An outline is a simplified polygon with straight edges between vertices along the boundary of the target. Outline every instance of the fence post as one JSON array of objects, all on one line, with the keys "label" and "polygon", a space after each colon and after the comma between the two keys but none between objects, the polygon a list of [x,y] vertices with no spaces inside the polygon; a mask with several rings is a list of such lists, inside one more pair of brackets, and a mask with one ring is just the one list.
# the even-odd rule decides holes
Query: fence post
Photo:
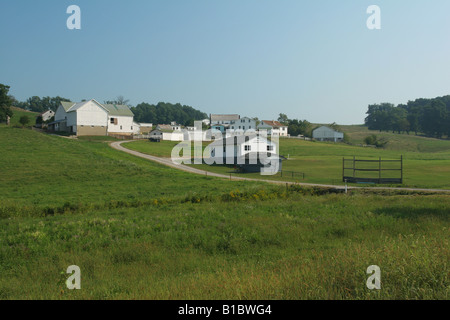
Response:
[{"label": "fence post", "polygon": [[356,158],[354,155],[353,160],[353,178],[355,178],[356,170]]},{"label": "fence post", "polygon": [[381,174],[382,170],[381,172],[382,168],[382,159],[380,156],[379,161],[379,183],[380,185],[382,180]]},{"label": "fence post", "polygon": [[401,184],[403,184],[403,155],[401,155]]}]

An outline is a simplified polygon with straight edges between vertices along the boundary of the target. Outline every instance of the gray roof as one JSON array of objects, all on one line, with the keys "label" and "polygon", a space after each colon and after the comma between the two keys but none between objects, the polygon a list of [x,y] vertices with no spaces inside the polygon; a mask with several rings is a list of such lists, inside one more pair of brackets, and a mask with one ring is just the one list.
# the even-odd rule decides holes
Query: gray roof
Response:
[{"label": "gray roof", "polygon": [[89,100],[91,101],[86,101],[78,103],[68,102],[61,102],[62,107],[63,107],[66,112],[73,112],[79,109],[89,102],[93,101],[94,102],[98,104],[107,110],[110,116],[126,116],[133,117],[134,115],[131,111],[129,107],[125,105],[123,105],[101,104],[94,100]]},{"label": "gray roof", "polygon": [[61,102],[61,104],[66,112],[73,106],[76,104],[72,102]]},{"label": "gray roof", "polygon": [[240,115],[236,114],[222,115],[215,114],[211,114],[211,120],[212,122],[219,121],[235,121],[240,119]]},{"label": "gray roof", "polygon": [[134,115],[128,106],[124,105],[103,105],[109,112],[110,115],[115,116],[128,116],[133,117]]}]

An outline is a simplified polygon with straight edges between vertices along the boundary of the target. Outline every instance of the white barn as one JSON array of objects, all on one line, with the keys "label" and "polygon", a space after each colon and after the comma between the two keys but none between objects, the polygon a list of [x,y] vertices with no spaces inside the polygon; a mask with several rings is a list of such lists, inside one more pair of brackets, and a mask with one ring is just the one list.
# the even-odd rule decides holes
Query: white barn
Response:
[{"label": "white barn", "polygon": [[101,104],[94,99],[80,103],[62,102],[55,114],[55,122],[48,125],[55,131],[65,131],[80,136],[96,136],[119,135],[132,135],[140,131],[138,123],[134,122],[134,116],[128,106],[120,105],[113,105]]},{"label": "white barn", "polygon": [[340,132],[334,130],[326,126],[322,126],[318,128],[314,130],[313,129],[312,135],[313,139],[320,141],[328,141],[339,142],[344,140],[344,134]]},{"label": "white barn", "polygon": [[230,137],[220,140],[214,141],[209,147],[211,158],[213,158],[217,161],[221,161],[225,164],[238,165],[245,172],[260,172],[265,165],[263,158],[270,159],[276,163],[275,169],[278,173],[282,168],[281,158],[278,155],[278,145],[264,137],[259,135],[237,135],[239,136]]}]

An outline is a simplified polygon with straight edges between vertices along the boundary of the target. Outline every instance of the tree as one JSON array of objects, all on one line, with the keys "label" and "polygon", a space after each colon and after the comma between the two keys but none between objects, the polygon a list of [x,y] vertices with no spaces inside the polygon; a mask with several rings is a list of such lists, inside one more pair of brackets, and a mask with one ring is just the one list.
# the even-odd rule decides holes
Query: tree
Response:
[{"label": "tree", "polygon": [[4,122],[8,120],[8,118],[12,117],[13,113],[10,107],[12,103],[11,97],[8,94],[10,87],[2,84],[0,84],[0,122]]},{"label": "tree", "polygon": [[207,114],[188,106],[182,105],[178,103],[175,104],[160,102],[156,105],[145,103],[138,104],[136,107],[131,107],[131,111],[134,113],[135,117],[134,117],[137,122],[160,124],[168,124],[173,121],[182,124],[191,123],[192,120],[202,120],[208,118]]},{"label": "tree", "polygon": [[277,118],[278,122],[279,122],[285,125],[288,125],[289,121],[289,119],[287,115],[282,113],[280,113],[278,119]]},{"label": "tree", "polygon": [[367,145],[375,146],[378,148],[384,148],[388,142],[386,139],[382,138],[383,139],[377,139],[379,138],[375,135],[372,135],[365,138],[364,141],[366,144]]},{"label": "tree", "polygon": [[30,119],[28,116],[25,115],[23,116],[19,119],[19,123],[22,124],[22,127],[25,127],[28,123],[29,125]]},{"label": "tree", "polygon": [[390,131],[399,133],[413,131],[416,135],[420,132],[424,133],[429,136],[441,138],[444,136],[450,137],[450,95],[445,96],[432,99],[426,99],[420,98],[413,101],[408,101],[407,105],[401,104],[396,107],[392,104],[386,103],[378,105],[369,105],[365,122],[370,130]]},{"label": "tree", "polygon": [[122,105],[128,105],[129,101],[129,100],[124,98],[124,97],[120,95],[120,96],[117,97],[116,100],[110,100],[104,101],[105,104]]}]

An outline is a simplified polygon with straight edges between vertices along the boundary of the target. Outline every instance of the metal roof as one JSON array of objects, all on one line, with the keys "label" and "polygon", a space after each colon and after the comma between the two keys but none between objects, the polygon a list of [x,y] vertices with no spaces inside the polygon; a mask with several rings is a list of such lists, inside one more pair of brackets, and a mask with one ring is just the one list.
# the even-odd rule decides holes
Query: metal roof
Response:
[{"label": "metal roof", "polygon": [[126,116],[133,117],[134,115],[128,106],[124,105],[116,105],[106,104],[108,105],[103,105],[108,111],[110,116]]},{"label": "metal roof", "polygon": [[125,105],[105,104],[101,104],[94,100],[90,100],[88,101],[84,101],[79,103],[67,102],[61,102],[62,107],[63,107],[66,112],[73,112],[79,109],[89,102],[93,102],[96,103],[102,107],[107,110],[110,116],[126,116],[133,117],[134,115],[131,111],[129,107]]},{"label": "metal roof", "polygon": [[240,119],[240,115],[236,114],[222,115],[215,114],[211,114],[211,119],[209,119],[213,122],[218,121],[233,121],[238,120]]},{"label": "metal roof", "polygon": [[274,127],[286,127],[286,126],[277,121],[270,121],[264,120],[261,122],[265,125],[271,126]]},{"label": "metal roof", "polygon": [[72,102],[61,102],[61,104],[66,112],[73,106],[76,104]]}]

